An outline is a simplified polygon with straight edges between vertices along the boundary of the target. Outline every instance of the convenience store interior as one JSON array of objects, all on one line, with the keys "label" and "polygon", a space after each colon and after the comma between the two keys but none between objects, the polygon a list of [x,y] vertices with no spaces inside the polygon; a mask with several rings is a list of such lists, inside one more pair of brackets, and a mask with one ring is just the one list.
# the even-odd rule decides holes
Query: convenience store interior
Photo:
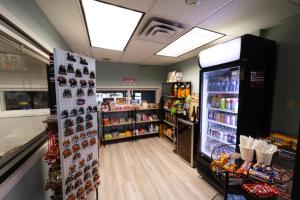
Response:
[{"label": "convenience store interior", "polygon": [[[289,166],[284,172],[289,181],[287,198],[278,187],[267,194],[273,197],[263,199],[299,199],[300,195],[295,186],[300,183],[299,170],[300,155],[298,139],[300,134],[300,72],[298,57],[300,50],[300,0],[294,0],[103,0],[0,0],[0,199],[6,200],[81,199],[129,200],[158,199],[204,199],[262,199],[258,191],[251,191],[248,174],[250,170],[269,168],[258,161],[257,150],[250,160],[242,156],[234,163],[230,163],[236,154],[242,154],[242,135],[254,137],[258,142],[266,141],[277,147],[272,162],[272,171],[279,165]],[[93,103],[90,113],[94,121],[95,135],[97,149],[92,161],[97,160],[98,172],[91,171],[94,185],[91,193],[83,187],[84,197],[77,194],[79,190],[75,186],[66,193],[67,177],[59,175],[60,180],[51,182],[53,159],[60,163],[58,171],[67,169],[64,162],[63,127],[58,122],[65,122],[61,115],[66,96],[58,77],[68,77],[73,72],[68,68],[70,64],[88,66],[87,77],[88,88],[86,98],[82,97],[83,104]],[[247,175],[240,177],[243,193],[222,185],[225,181],[220,179],[221,174],[235,174],[235,170]],[[50,156],[50,150],[56,143],[58,147],[56,159]],[[265,185],[277,186],[273,180],[263,181]],[[62,194],[55,194],[53,188],[62,188]],[[232,155],[221,165],[223,156]],[[81,80],[75,75],[75,80],[83,88]],[[282,151],[287,159],[283,161],[280,157]],[[217,168],[226,173],[215,173]],[[61,70],[60,66],[65,64],[67,69]],[[87,136],[89,143],[92,149],[92,141]],[[62,54],[67,56],[65,61],[61,58]],[[86,106],[86,119],[89,112]],[[82,104],[75,98],[78,106]],[[56,139],[51,140],[52,133]],[[247,196],[245,191],[253,195]],[[74,198],[69,197],[74,193]]]}]

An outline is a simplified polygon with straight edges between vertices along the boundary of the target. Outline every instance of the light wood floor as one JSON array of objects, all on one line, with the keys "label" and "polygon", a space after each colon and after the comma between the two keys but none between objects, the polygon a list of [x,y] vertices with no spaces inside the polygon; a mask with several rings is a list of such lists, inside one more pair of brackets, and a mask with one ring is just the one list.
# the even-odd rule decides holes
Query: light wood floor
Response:
[{"label": "light wood floor", "polygon": [[191,168],[174,153],[172,151],[172,147],[170,143],[164,139],[158,138],[148,138],[139,140],[135,142],[126,142],[107,145],[100,150],[100,169],[101,173],[100,200],[187,200],[210,200],[217,192],[203,180],[199,176],[196,170]]}]

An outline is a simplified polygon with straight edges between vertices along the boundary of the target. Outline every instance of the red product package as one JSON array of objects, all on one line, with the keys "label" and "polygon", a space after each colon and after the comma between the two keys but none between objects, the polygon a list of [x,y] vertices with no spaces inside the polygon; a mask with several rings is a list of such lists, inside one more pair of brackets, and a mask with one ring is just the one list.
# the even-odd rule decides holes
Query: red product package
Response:
[{"label": "red product package", "polygon": [[247,184],[243,184],[242,188],[252,196],[255,197],[262,198],[266,198],[271,197],[275,195],[276,195],[273,188],[268,184],[266,183],[249,183]]}]

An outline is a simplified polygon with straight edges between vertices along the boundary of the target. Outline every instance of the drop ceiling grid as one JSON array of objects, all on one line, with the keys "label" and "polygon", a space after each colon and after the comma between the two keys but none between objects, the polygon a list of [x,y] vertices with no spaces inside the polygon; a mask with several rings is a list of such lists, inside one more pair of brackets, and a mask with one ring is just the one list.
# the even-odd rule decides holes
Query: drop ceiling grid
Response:
[{"label": "drop ceiling grid", "polygon": [[[142,56],[143,57],[147,54],[147,50],[141,54],[140,48],[137,53],[136,53],[135,48],[131,48],[131,46],[135,46],[137,42],[133,43],[135,37],[138,37],[139,30],[144,24],[147,17],[147,14],[152,8],[155,4],[157,0],[149,0],[145,1],[137,0],[125,0],[127,1],[121,0],[106,0],[102,2],[104,2],[111,3],[109,4],[117,5],[144,13],[144,15],[137,27],[126,47],[125,51],[121,52],[121,54],[116,61],[116,57],[112,56],[114,57],[111,61],[121,62],[134,63],[139,63],[139,59],[140,60],[138,56]],[[130,56],[126,57],[125,57],[128,53],[129,55]],[[98,51],[98,55],[102,52]],[[105,56],[109,58],[109,55],[105,54],[108,56]],[[136,57],[131,56],[136,55]]]},{"label": "drop ceiling grid", "polygon": [[[211,16],[217,11],[224,7],[224,6],[228,4],[233,0],[227,0],[215,1],[208,5],[206,1],[201,5],[197,7],[193,6],[189,6],[185,4],[185,1],[179,0],[157,0],[154,4],[152,8],[145,14],[143,19],[139,26],[135,32],[127,47],[119,61],[122,62],[132,62],[152,64],[158,64],[157,60],[161,60],[164,64],[164,60],[173,61],[175,62],[195,56],[200,52],[192,51],[191,52],[181,56],[178,58],[166,58],[163,56],[154,55],[166,46],[166,44],[161,44],[153,42],[148,42],[149,46],[143,46],[143,40],[139,39],[139,35],[144,27],[152,17],[161,17],[161,18],[184,24],[186,27],[184,31],[179,35],[179,37],[183,35],[196,25],[201,21],[209,16]],[[173,39],[170,43],[176,40],[178,37]],[[155,61],[151,63],[151,59],[152,61],[155,56]],[[138,50],[134,49],[138,47]]]},{"label": "drop ceiling grid", "polygon": [[[86,52],[90,55],[99,60],[106,57],[110,57],[112,61],[145,64],[166,65],[181,61],[197,55],[199,51],[213,45],[241,35],[245,33],[250,33],[259,29],[268,27],[280,22],[280,21],[300,12],[300,8],[286,0],[233,0],[203,1],[208,4],[203,4],[197,7],[185,6],[185,0],[107,0],[106,2],[145,12],[145,14],[124,52],[118,52],[105,49],[90,47],[87,31],[79,0],[35,0],[36,2],[62,37],[67,43],[73,51],[82,52]],[[183,23],[187,28],[182,35],[193,27],[197,26],[226,34],[226,37],[187,53],[177,58],[158,56],[154,54],[167,45],[142,40],[138,39],[142,29],[151,17],[158,17]]]}]

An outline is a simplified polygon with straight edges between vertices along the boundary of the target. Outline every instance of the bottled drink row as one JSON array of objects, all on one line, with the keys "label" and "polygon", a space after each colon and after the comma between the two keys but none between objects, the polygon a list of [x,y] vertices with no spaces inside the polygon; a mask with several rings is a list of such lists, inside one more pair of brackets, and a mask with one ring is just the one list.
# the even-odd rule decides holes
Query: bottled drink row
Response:
[{"label": "bottled drink row", "polygon": [[214,149],[215,151],[213,153],[217,155],[220,155],[220,153],[224,153],[226,152],[231,153],[235,152],[235,148],[233,147],[226,147],[226,149],[220,148],[220,146],[224,145],[224,144],[220,142],[210,138],[207,138],[206,142],[205,143],[205,150],[209,155],[211,154]]},{"label": "bottled drink row", "polygon": [[190,83],[175,83],[173,87],[173,92],[172,90],[171,96],[182,98],[189,96],[191,93]]},{"label": "bottled drink row", "polygon": [[228,110],[236,112],[238,111],[238,98],[232,97],[231,97],[228,95],[209,95],[208,98],[208,107],[217,108],[224,110]]},{"label": "bottled drink row", "polygon": [[239,71],[237,70],[218,76],[213,76],[213,77],[209,79],[208,86],[208,91],[239,91]]},{"label": "bottled drink row", "polygon": [[217,139],[221,141],[224,141],[225,143],[234,144],[236,143],[236,131],[233,129],[225,127],[218,125],[213,125],[215,126],[210,126],[208,130],[208,135],[212,136],[212,137]]},{"label": "bottled drink row", "polygon": [[234,126],[238,125],[237,124],[237,115],[235,114],[224,113],[222,112],[210,110],[208,113],[208,119],[212,120],[226,124]]},{"label": "bottled drink row", "polygon": [[176,115],[173,115],[169,112],[165,112],[165,120],[170,122],[174,124],[176,124]]}]

